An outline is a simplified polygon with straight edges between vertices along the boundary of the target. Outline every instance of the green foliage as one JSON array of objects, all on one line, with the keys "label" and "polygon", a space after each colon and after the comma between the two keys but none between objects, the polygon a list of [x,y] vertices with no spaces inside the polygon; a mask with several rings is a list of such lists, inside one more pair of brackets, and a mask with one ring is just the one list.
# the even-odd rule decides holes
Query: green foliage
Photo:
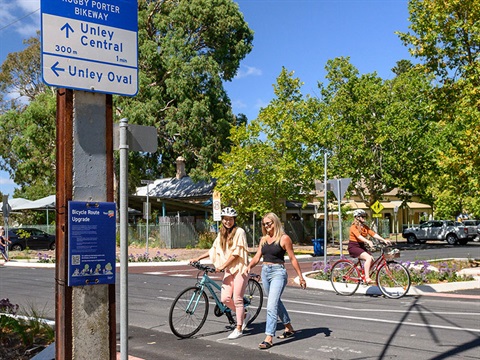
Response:
[{"label": "green foliage", "polygon": [[222,155],[220,164],[215,165],[212,176],[217,179],[216,189],[221,193],[223,204],[235,207],[243,219],[254,211],[260,216],[269,211],[280,213],[284,210],[284,199],[306,201],[314,185],[313,180],[320,171],[322,164],[319,158],[321,147],[318,141],[318,121],[318,104],[314,99],[302,96],[300,92],[301,83],[298,78],[293,78],[293,73],[283,68],[274,87],[275,97],[267,107],[261,110],[258,119],[251,121],[248,125],[232,128],[230,138],[233,144],[231,151]]},{"label": "green foliage", "polygon": [[348,58],[338,58],[327,62],[327,85],[320,84],[324,113],[319,137],[326,139],[325,147],[332,151],[329,161],[330,175],[341,178],[350,177],[356,192],[368,206],[381,199],[383,194],[398,186],[407,191],[423,191],[430,181],[429,175],[435,168],[432,137],[434,126],[429,105],[428,96],[431,87],[429,78],[423,75],[422,71],[402,61],[395,70],[398,74],[393,80],[383,80],[374,73],[359,75],[358,70],[350,63]]},{"label": "green foliage", "polygon": [[55,191],[55,133],[56,99],[52,94],[41,93],[27,107],[20,109],[12,109],[0,116],[0,169],[8,171],[15,183],[22,186],[22,190],[15,192],[15,196],[25,197],[35,199],[50,195]]},{"label": "green foliage", "polygon": [[[36,36],[24,41],[26,48],[19,52],[9,53],[6,59],[1,66],[0,73],[0,94],[10,94],[11,101],[7,102],[2,101],[0,108],[0,114],[9,109],[23,109],[21,97],[25,97],[30,101],[35,99],[38,95],[47,91],[47,87],[43,82],[41,77],[40,42],[40,34],[38,31]],[[12,99],[12,95],[16,94]]]},{"label": "green foliage", "polygon": [[[159,138],[159,148],[155,154],[130,153],[129,184],[133,187],[143,179],[175,175],[175,158],[181,155],[186,159],[186,169],[193,178],[206,177],[220,153],[229,149],[230,143],[227,138],[231,127],[246,120],[240,115],[237,120],[231,111],[231,104],[222,84],[235,76],[241,60],[252,50],[253,34],[235,2],[231,0],[181,0],[155,1],[139,0],[139,94],[135,97],[114,97],[115,115],[128,118],[130,123],[156,126]],[[9,54],[1,69],[0,76],[0,169],[7,171],[21,188],[15,195],[31,199],[51,195],[55,190],[55,116],[56,106],[55,95],[41,82],[40,51],[39,36],[27,40],[24,51]],[[4,100],[17,94],[27,97],[29,104],[25,105],[15,100],[8,102]]]},{"label": "green foliage", "polygon": [[453,77],[469,78],[479,85],[478,71],[480,66],[478,62],[478,55],[480,51],[480,27],[479,23],[480,15],[480,3],[476,0],[451,0],[447,1],[429,0],[410,0],[408,6],[410,15],[409,19],[411,23],[409,27],[412,31],[407,33],[397,32],[404,45],[410,46],[409,50],[411,54],[422,60],[426,67],[443,81]]},{"label": "green foliage", "polygon": [[199,238],[196,247],[200,249],[210,249],[217,235],[216,233],[206,231],[199,234]]},{"label": "green foliage", "polygon": [[[463,209],[480,217],[480,193],[479,189],[480,177],[479,163],[480,155],[480,147],[477,140],[480,136],[479,113],[480,95],[480,63],[478,59],[480,52],[480,2],[473,0],[454,0],[448,1],[426,0],[409,0],[410,32],[398,33],[400,38],[409,49],[412,55],[420,59],[425,69],[436,77],[437,86],[432,93],[430,102],[438,118],[435,145],[438,152],[439,177],[433,178],[430,195],[435,201],[436,208],[443,214],[455,214]],[[457,199],[448,206],[448,200]]]},{"label": "green foliage", "polygon": [[[42,318],[41,314],[32,307],[23,317],[17,317],[13,315],[0,315],[0,344],[4,344],[6,342],[12,342],[14,338],[19,338],[23,347],[30,347],[35,344],[48,344],[54,341],[54,331]],[[0,304],[0,312],[6,308]],[[2,301],[3,305],[6,300],[8,303],[8,299],[4,299]]]},{"label": "green foliage", "polygon": [[138,95],[133,98],[120,97],[115,99],[116,106],[120,111],[120,116],[128,118],[130,123],[155,126],[158,134],[158,151],[153,154],[131,154],[130,163],[133,170],[130,182],[135,185],[141,179],[175,175],[175,159],[181,155],[186,159],[186,171],[194,178],[206,178],[214,163],[223,151],[228,151],[230,144],[227,138],[231,127],[237,123],[231,111],[231,104],[223,86],[223,81],[231,80],[235,75],[241,61],[252,49],[253,34],[244,20],[237,4],[231,0],[186,0],[150,1],[140,0],[139,5],[139,49],[140,87]]}]

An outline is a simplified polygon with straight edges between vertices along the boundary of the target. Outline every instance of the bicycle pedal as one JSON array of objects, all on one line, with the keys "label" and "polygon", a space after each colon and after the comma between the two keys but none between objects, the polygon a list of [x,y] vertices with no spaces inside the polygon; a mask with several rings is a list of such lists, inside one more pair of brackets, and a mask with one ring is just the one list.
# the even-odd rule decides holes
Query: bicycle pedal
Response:
[{"label": "bicycle pedal", "polygon": [[215,305],[214,311],[214,315],[217,317],[221,317],[224,313],[220,308],[218,305]]}]

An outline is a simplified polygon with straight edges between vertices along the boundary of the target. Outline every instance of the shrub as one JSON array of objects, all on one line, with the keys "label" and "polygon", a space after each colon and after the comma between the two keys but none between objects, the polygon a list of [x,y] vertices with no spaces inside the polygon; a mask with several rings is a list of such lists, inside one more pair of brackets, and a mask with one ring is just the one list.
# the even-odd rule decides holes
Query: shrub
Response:
[{"label": "shrub", "polygon": [[199,234],[199,239],[197,244],[197,248],[204,249],[210,249],[217,235],[216,233],[210,232],[203,232]]},{"label": "shrub", "polygon": [[[133,255],[135,254],[130,254],[128,258],[128,262],[172,262],[177,261],[176,255],[170,255],[166,253],[162,255],[159,250],[152,258],[148,253]],[[117,257],[117,262],[121,262],[120,261]]]}]

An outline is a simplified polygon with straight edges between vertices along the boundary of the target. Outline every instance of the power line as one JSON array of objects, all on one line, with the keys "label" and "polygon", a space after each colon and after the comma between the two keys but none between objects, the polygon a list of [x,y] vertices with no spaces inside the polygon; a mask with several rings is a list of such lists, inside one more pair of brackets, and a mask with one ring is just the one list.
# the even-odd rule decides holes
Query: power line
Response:
[{"label": "power line", "polygon": [[20,21],[39,11],[40,10],[39,8],[35,10],[22,17],[17,19],[10,23],[0,28],[0,32],[1,31]]}]

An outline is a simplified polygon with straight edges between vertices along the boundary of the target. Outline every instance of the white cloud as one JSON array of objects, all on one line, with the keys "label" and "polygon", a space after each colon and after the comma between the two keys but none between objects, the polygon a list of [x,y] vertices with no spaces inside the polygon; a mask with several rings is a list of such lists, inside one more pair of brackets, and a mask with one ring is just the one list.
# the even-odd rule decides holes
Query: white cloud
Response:
[{"label": "white cloud", "polygon": [[40,8],[40,0],[16,0],[15,2],[16,4],[27,12],[31,12],[36,10]]},{"label": "white cloud", "polygon": [[232,107],[238,109],[242,109],[247,107],[247,105],[241,100],[233,100],[232,103]]},{"label": "white cloud", "polygon": [[[40,0],[14,0],[14,1],[3,4],[0,10],[0,20],[1,28],[8,33],[8,30],[16,32],[26,38],[28,38],[35,35],[36,31],[40,28]],[[1,35],[5,37],[5,34]]]},{"label": "white cloud", "polygon": [[236,79],[244,78],[250,76],[260,76],[262,75],[262,71],[259,69],[254,67],[248,66],[241,66],[235,78]]},{"label": "white cloud", "polygon": [[3,177],[0,177],[0,185],[15,185],[15,183],[11,179]]}]

